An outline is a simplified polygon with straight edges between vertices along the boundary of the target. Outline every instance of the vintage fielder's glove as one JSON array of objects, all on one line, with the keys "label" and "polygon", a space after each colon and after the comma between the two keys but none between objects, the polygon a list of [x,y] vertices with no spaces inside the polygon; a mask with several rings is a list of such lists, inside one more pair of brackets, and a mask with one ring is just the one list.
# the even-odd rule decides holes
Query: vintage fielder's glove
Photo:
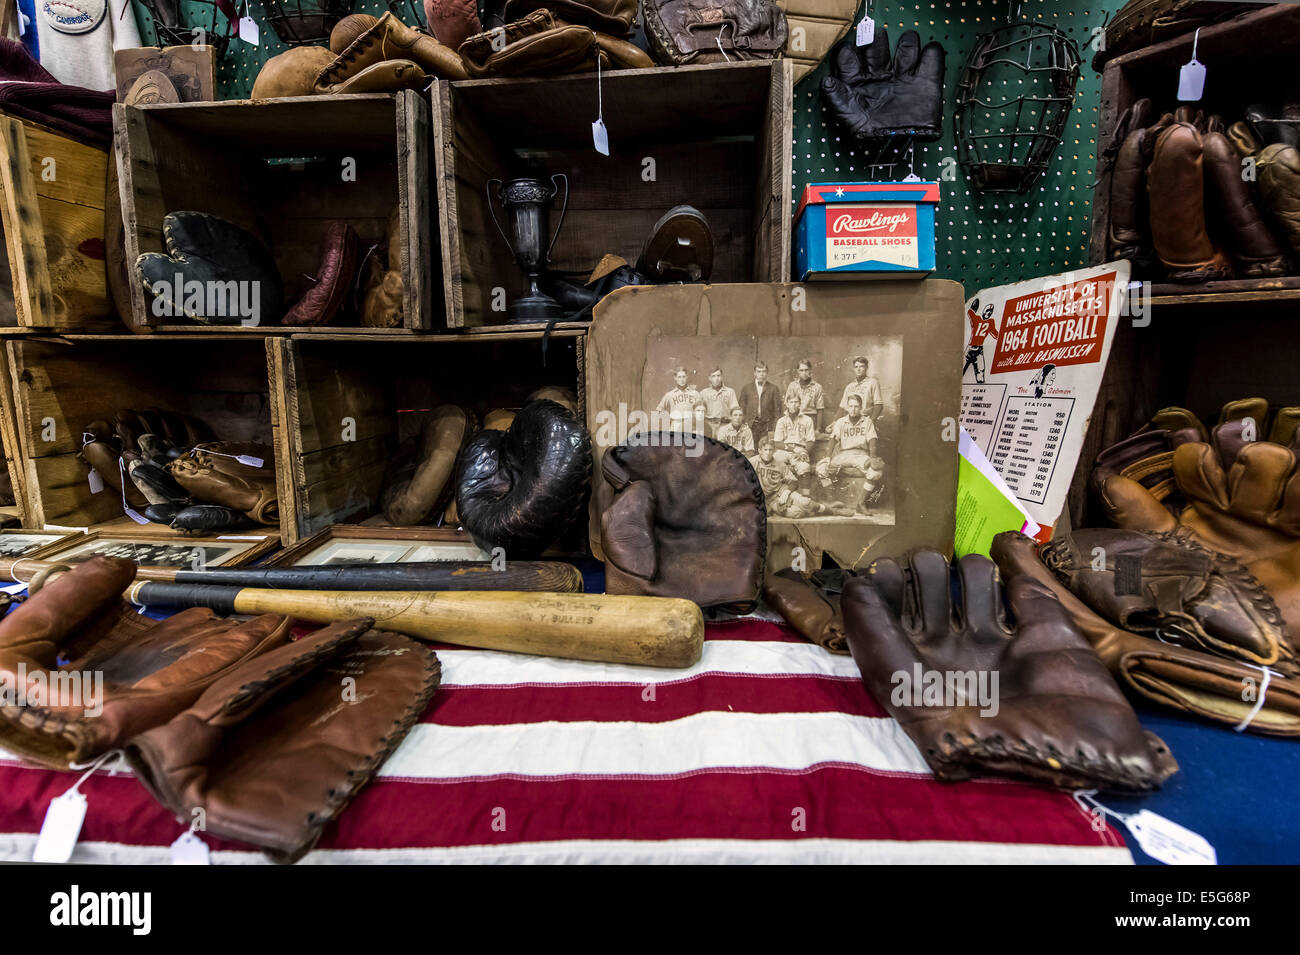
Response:
[{"label": "vintage fielder's glove", "polygon": [[358,243],[357,235],[349,224],[341,220],[330,222],[322,243],[321,256],[312,285],[285,314],[281,324],[288,326],[316,326],[329,324],[343,308],[355,274]]},{"label": "vintage fielder's glove", "polygon": [[212,685],[183,713],[130,741],[126,754],[135,774],[152,795],[184,824],[192,823],[194,809],[202,808],[207,833],[257,846],[278,862],[294,862],[315,845],[325,827],[371,779],[415,723],[440,683],[440,668],[435,654],[405,636],[372,630],[368,618],[333,625],[248,662]]},{"label": "vintage fielder's glove", "polygon": [[607,451],[601,463],[604,478],[617,492],[601,518],[601,545],[606,561],[607,593],[686,598],[702,606],[749,612],[755,606],[762,586],[766,554],[766,511],[764,495],[753,467],[740,451],[707,437],[691,435],[696,444],[686,447],[680,433],[634,434],[625,445]]},{"label": "vintage fielder's glove", "polygon": [[1111,171],[1108,237],[1110,259],[1127,258],[1141,262],[1149,260],[1151,255],[1146,186],[1146,171],[1152,102],[1144,97],[1123,113],[1118,121],[1112,142],[1118,144]]},{"label": "vintage fielder's glove", "polygon": [[1267,225],[1253,197],[1250,184],[1243,178],[1241,162],[1237,149],[1222,131],[1212,130],[1205,133],[1202,140],[1207,196],[1211,225],[1219,229],[1235,264],[1237,273],[1245,277],[1266,277],[1288,274],[1291,270],[1291,264],[1283,248]]},{"label": "vintage fielder's glove", "polygon": [[[153,297],[167,301],[172,318],[183,316],[203,324],[275,324],[283,313],[281,279],[273,257],[260,240],[250,232],[224,219],[194,211],[179,211],[165,215],[162,226],[167,254],[150,252],[139,255],[135,264],[136,274]],[[188,294],[188,286],[205,289],[200,309],[191,309],[198,297]],[[212,294],[213,290],[228,290],[222,295]]]},{"label": "vintage fielder's glove", "polygon": [[1005,532],[994,537],[990,552],[1002,574],[1013,585],[1017,580],[1034,581],[1053,592],[1105,664],[1124,686],[1148,700],[1243,730],[1269,735],[1300,736],[1300,680],[1274,674],[1252,665],[1132,633],[1099,616],[1072,593],[1039,559],[1036,542],[1016,532]]},{"label": "vintage fielder's glove", "polygon": [[598,59],[603,69],[648,68],[655,65],[646,53],[627,41],[578,23],[569,23],[559,19],[546,9],[539,9],[500,28],[486,30],[464,41],[458,49],[466,71],[472,78],[546,76],[596,70]]},{"label": "vintage fielder's glove", "polygon": [[1281,671],[1300,676],[1279,609],[1258,581],[1235,559],[1212,552],[1189,537],[1099,527],[1058,536],[1040,549],[1040,559],[1073,593],[1098,614],[1128,631],[1259,665],[1273,665]]},{"label": "vintage fielder's glove", "polygon": [[457,469],[456,505],[460,521],[485,551],[502,546],[508,559],[523,559],[538,556],[566,530],[583,508],[590,486],[592,463],[590,438],[584,425],[569,411],[551,400],[529,401],[505,431],[483,429],[464,448]]},{"label": "vintage fielder's glove", "polygon": [[630,35],[637,10],[637,0],[508,0],[504,5],[504,17],[509,21],[524,17],[539,9],[547,9],[566,22],[582,25],[615,37],[626,37]]},{"label": "vintage fielder's glove", "polygon": [[1172,451],[1170,471],[1180,498],[1172,508],[1134,479],[1099,466],[1092,476],[1107,516],[1118,527],[1191,536],[1211,550],[1240,560],[1276,601],[1286,622],[1292,646],[1300,628],[1300,478],[1297,466],[1297,409],[1280,409],[1270,417],[1268,405],[1261,399],[1246,399],[1228,404],[1208,440],[1188,423],[1189,415],[1174,408],[1160,414],[1175,428],[1168,431]]},{"label": "vintage fielder's glove", "polygon": [[[771,0],[640,0],[647,44],[657,62],[664,65],[702,64],[779,57],[786,46],[789,31],[785,11]],[[511,7],[521,2],[534,3],[538,0],[512,0]]]},{"label": "vintage fielder's glove", "polygon": [[1264,148],[1258,155],[1256,169],[1257,183],[1262,202],[1288,243],[1292,251],[1300,256],[1300,150],[1293,146],[1282,144],[1274,144]]},{"label": "vintage fielder's glove", "polygon": [[[443,45],[432,36],[407,26],[389,11],[372,23],[359,17],[349,19],[345,29],[343,21],[336,25],[340,40],[351,35],[351,41],[315,79],[315,92],[319,94],[361,92],[385,88],[377,77],[386,76],[397,79],[402,71],[394,69],[394,64],[405,64],[411,72],[451,80],[467,78],[460,60],[455,51]],[[387,89],[406,88],[400,82]],[[335,45],[335,35],[331,32],[331,45]]]},{"label": "vintage fielder's glove", "polygon": [[[940,780],[960,780],[983,775],[1012,776],[1062,788],[1155,789],[1178,767],[1160,738],[1143,731],[1129,703],[1049,588],[1031,579],[1012,579],[1006,589],[1015,622],[1009,629],[1003,609],[1003,589],[991,560],[970,554],[956,564],[963,600],[953,616],[948,562],[935,551],[914,553],[906,567],[887,559],[876,561],[866,575],[846,582],[842,603],[849,646],[870,694],[897,719]],[[985,687],[993,689],[992,674],[997,674],[996,693],[982,703],[959,694],[954,705],[917,705],[911,693],[900,694],[903,676],[912,681],[928,670],[942,675],[944,687],[974,689],[969,679],[988,672]]]},{"label": "vintage fielder's glove", "polygon": [[424,421],[418,447],[413,442],[399,450],[397,460],[386,479],[381,495],[382,512],[389,522],[396,525],[420,524],[445,507],[453,489],[451,480],[459,454],[477,428],[473,413],[454,405],[442,405],[432,411]]},{"label": "vintage fielder's glove", "polygon": [[907,31],[901,36],[891,63],[887,29],[877,27],[873,42],[859,50],[852,31],[832,48],[830,74],[822,80],[822,97],[829,111],[852,138],[860,142],[902,136],[925,142],[938,140],[942,133],[943,83],[945,50],[939,42],[931,42],[921,48],[917,31]]},{"label": "vintage fielder's glove", "polygon": [[291,622],[285,616],[266,614],[250,620],[224,620],[205,608],[190,608],[160,622],[141,616],[120,597],[135,576],[136,565],[130,560],[96,557],[53,579],[0,621],[0,674],[8,686],[34,685],[74,687],[72,674],[80,675],[81,698],[20,706],[0,706],[0,746],[35,762],[59,769],[91,759],[166,721],[192,703],[209,685],[248,659],[285,642]]},{"label": "vintage fielder's glove", "polygon": [[[178,483],[188,491],[197,502],[221,505],[243,513],[260,524],[278,523],[278,507],[275,471],[271,450],[263,445],[237,442],[211,442],[193,448],[187,455],[172,462],[168,469]],[[239,457],[262,460],[261,466],[240,462]]]},{"label": "vintage fielder's glove", "polygon": [[840,601],[844,582],[854,576],[853,572],[844,570],[818,571],[807,577],[790,568],[774,574],[768,573],[764,579],[763,600],[784,618],[787,623],[807,639],[834,653],[849,654]]},{"label": "vintage fielder's glove", "polygon": [[1170,280],[1176,282],[1197,282],[1228,278],[1232,273],[1231,262],[1211,239],[1206,222],[1203,132],[1204,118],[1194,116],[1188,107],[1181,107],[1174,116],[1165,115],[1149,132],[1153,145],[1147,176],[1152,240],[1156,254],[1164,265]]}]

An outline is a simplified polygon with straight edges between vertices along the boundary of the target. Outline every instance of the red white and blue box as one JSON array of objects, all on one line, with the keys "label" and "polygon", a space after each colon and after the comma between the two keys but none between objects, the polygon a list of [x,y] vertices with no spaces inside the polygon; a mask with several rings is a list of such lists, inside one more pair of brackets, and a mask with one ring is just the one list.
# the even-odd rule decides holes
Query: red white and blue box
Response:
[{"label": "red white and blue box", "polygon": [[806,186],[795,213],[794,274],[797,281],[828,279],[923,277],[935,269],[935,210],[939,200],[938,181],[912,181],[906,182],[811,183]]}]

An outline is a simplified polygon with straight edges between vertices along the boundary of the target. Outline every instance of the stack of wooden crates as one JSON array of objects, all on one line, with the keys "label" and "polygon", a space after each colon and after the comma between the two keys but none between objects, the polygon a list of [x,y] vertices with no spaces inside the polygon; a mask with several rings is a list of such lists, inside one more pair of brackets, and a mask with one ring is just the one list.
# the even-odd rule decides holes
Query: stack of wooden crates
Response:
[{"label": "stack of wooden crates", "polygon": [[[337,522],[377,521],[383,473],[399,440],[411,434],[421,411],[451,401],[478,412],[517,405],[542,385],[565,385],[581,396],[585,324],[561,323],[550,332],[543,356],[541,327],[506,326],[500,304],[522,291],[523,276],[491,221],[488,182],[531,173],[565,174],[573,190],[552,265],[561,270],[589,269],[607,252],[635,261],[654,222],[672,205],[691,203],[708,217],[716,239],[714,281],[786,281],[790,258],[792,70],[789,60],[614,72],[603,76],[603,107],[612,147],[608,157],[592,149],[590,124],[598,109],[595,75],[435,83],[429,92],[115,107],[115,147],[128,262],[144,251],[163,251],[162,216],[185,208],[220,215],[268,239],[292,301],[315,266],[326,221],[344,218],[358,232],[364,250],[383,242],[394,207],[404,293],[401,323],[395,327],[201,326],[153,316],[142,289],[133,289],[130,314],[117,318],[105,294],[102,262],[104,154],[10,120],[3,126],[4,220],[14,306],[9,321],[0,315],[4,370],[0,399],[4,449],[23,526],[116,527],[126,519],[111,492],[92,493],[79,452],[84,425],[123,408],[163,407],[198,415],[223,439],[260,441],[274,447],[283,543],[287,545]],[[94,282],[48,265],[67,250],[80,229],[101,238]],[[45,156],[77,157],[80,188],[39,180]]]}]

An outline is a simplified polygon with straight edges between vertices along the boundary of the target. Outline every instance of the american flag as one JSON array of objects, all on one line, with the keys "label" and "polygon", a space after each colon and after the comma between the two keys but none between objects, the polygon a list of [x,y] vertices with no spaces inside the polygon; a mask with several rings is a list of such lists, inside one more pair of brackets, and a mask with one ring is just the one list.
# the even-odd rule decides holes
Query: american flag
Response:
[{"label": "american flag", "polygon": [[[1007,781],[937,782],[902,729],[865,692],[852,659],[830,654],[775,623],[747,618],[708,625],[702,661],[689,670],[660,670],[438,646],[444,684],[415,728],[301,864],[481,862],[506,863],[1132,863],[1132,857],[1114,827],[1101,827],[1067,794]],[[81,784],[89,809],[72,862],[168,863],[171,843],[187,830],[122,769],[111,775],[106,767]],[[76,781],[76,775],[31,768],[8,756],[0,762],[0,861],[30,861],[47,805]],[[213,863],[262,863],[267,857],[247,846],[206,837]]]}]

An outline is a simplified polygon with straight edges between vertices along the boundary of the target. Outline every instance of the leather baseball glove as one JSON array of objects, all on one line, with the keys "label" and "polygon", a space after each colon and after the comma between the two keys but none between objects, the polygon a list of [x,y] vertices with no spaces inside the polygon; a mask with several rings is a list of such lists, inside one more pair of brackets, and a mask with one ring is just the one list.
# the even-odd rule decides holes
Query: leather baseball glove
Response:
[{"label": "leather baseball glove", "polygon": [[[992,561],[977,555],[964,556],[956,566],[962,597],[956,609],[951,604],[949,564],[938,552],[916,552],[904,566],[888,559],[875,562],[866,575],[846,582],[842,602],[849,646],[869,692],[897,719],[940,780],[960,780],[983,775],[1013,776],[1062,788],[1155,789],[1178,768],[1163,741],[1141,727],[1129,703],[1049,588],[1030,578],[1012,579],[1005,590],[1015,622],[1009,626],[1003,608],[1003,589]],[[937,674],[945,691],[937,701],[905,685],[928,672]],[[980,678],[988,691],[970,698]]]},{"label": "leather baseball glove", "polygon": [[1164,439],[1170,448],[1169,475],[1179,497],[1171,503],[1168,496],[1163,500],[1143,484],[1109,467],[1099,466],[1092,477],[1107,516],[1118,527],[1191,536],[1214,552],[1237,559],[1263,585],[1279,606],[1290,635],[1300,634],[1300,473],[1297,466],[1297,409],[1280,409],[1272,414],[1263,399],[1246,399],[1225,405],[1220,422],[1207,437],[1195,418],[1177,408],[1160,413],[1167,425]]},{"label": "leather baseball glove", "polygon": [[243,662],[287,641],[290,619],[269,613],[250,620],[222,619],[206,608],[190,608],[159,622],[140,615],[120,597],[135,576],[136,566],[131,560],[94,557],[42,587],[0,622],[0,676],[8,687],[64,686],[73,689],[72,677],[80,676],[80,697],[0,707],[0,746],[35,762],[60,769],[91,759],[166,721],[191,704],[207,687]]},{"label": "leather baseball glove", "polygon": [[[168,467],[173,478],[199,502],[218,505],[242,512],[261,525],[278,523],[278,504],[275,471],[271,450],[260,444],[233,442],[210,442],[194,448],[185,456],[172,462]],[[239,461],[240,457],[262,460],[261,466]]]},{"label": "leather baseball glove", "polygon": [[161,725],[132,739],[125,752],[137,777],[160,803],[188,825],[201,807],[206,832],[263,848],[275,862],[293,863],[315,845],[325,827],[371,779],[415,723],[440,683],[440,666],[434,653],[402,635],[370,630],[370,619],[335,624],[247,662],[211,685],[188,709]]},{"label": "leather baseball glove", "polygon": [[1300,736],[1300,680],[1278,674],[1239,661],[1131,632],[1102,617],[1076,596],[1040,559],[1035,541],[1014,531],[995,536],[990,552],[1003,576],[1013,585],[1017,580],[1033,581],[1053,592],[1101,659],[1125,687],[1150,701],[1236,728],[1266,735]]},{"label": "leather baseball glove", "polygon": [[807,639],[833,653],[848,655],[848,649],[841,606],[841,596],[844,582],[855,574],[850,570],[819,571],[807,576],[790,569],[765,575],[763,591],[764,601],[784,618],[787,623]]},{"label": "leather baseball glove", "polygon": [[1239,561],[1212,552],[1189,537],[1099,527],[1057,536],[1040,549],[1040,559],[1071,591],[1100,616],[1131,632],[1260,665],[1271,665],[1292,675],[1300,675],[1281,614],[1272,598]]},{"label": "leather baseball glove", "polygon": [[538,400],[527,403],[505,431],[483,429],[466,444],[457,467],[456,511],[464,526],[484,550],[503,547],[509,560],[538,556],[565,531],[581,511],[590,488],[592,462],[590,438],[584,425],[568,410],[551,400]]},{"label": "leather baseball glove", "polygon": [[462,449],[475,431],[476,420],[472,412],[454,405],[443,405],[434,409],[424,421],[418,445],[412,442],[399,449],[398,457],[385,479],[385,484],[381,494],[382,511],[389,522],[396,525],[421,524],[443,509],[451,495],[454,469]]},{"label": "leather baseball glove", "polygon": [[632,435],[627,444],[608,450],[602,461],[603,479],[617,491],[601,518],[601,546],[606,559],[606,585],[608,593],[687,598],[704,607],[722,607],[745,613],[753,609],[759,596],[766,558],[766,501],[754,469],[740,451],[708,437],[692,435],[697,444],[690,448],[672,434],[648,435]]},{"label": "leather baseball glove", "polygon": [[939,42],[930,42],[922,48],[916,30],[903,33],[891,60],[887,28],[877,27],[873,42],[859,50],[852,31],[833,48],[829,75],[822,80],[822,96],[826,107],[848,134],[859,143],[901,136],[924,142],[938,140],[942,133],[943,84],[945,51]]}]

